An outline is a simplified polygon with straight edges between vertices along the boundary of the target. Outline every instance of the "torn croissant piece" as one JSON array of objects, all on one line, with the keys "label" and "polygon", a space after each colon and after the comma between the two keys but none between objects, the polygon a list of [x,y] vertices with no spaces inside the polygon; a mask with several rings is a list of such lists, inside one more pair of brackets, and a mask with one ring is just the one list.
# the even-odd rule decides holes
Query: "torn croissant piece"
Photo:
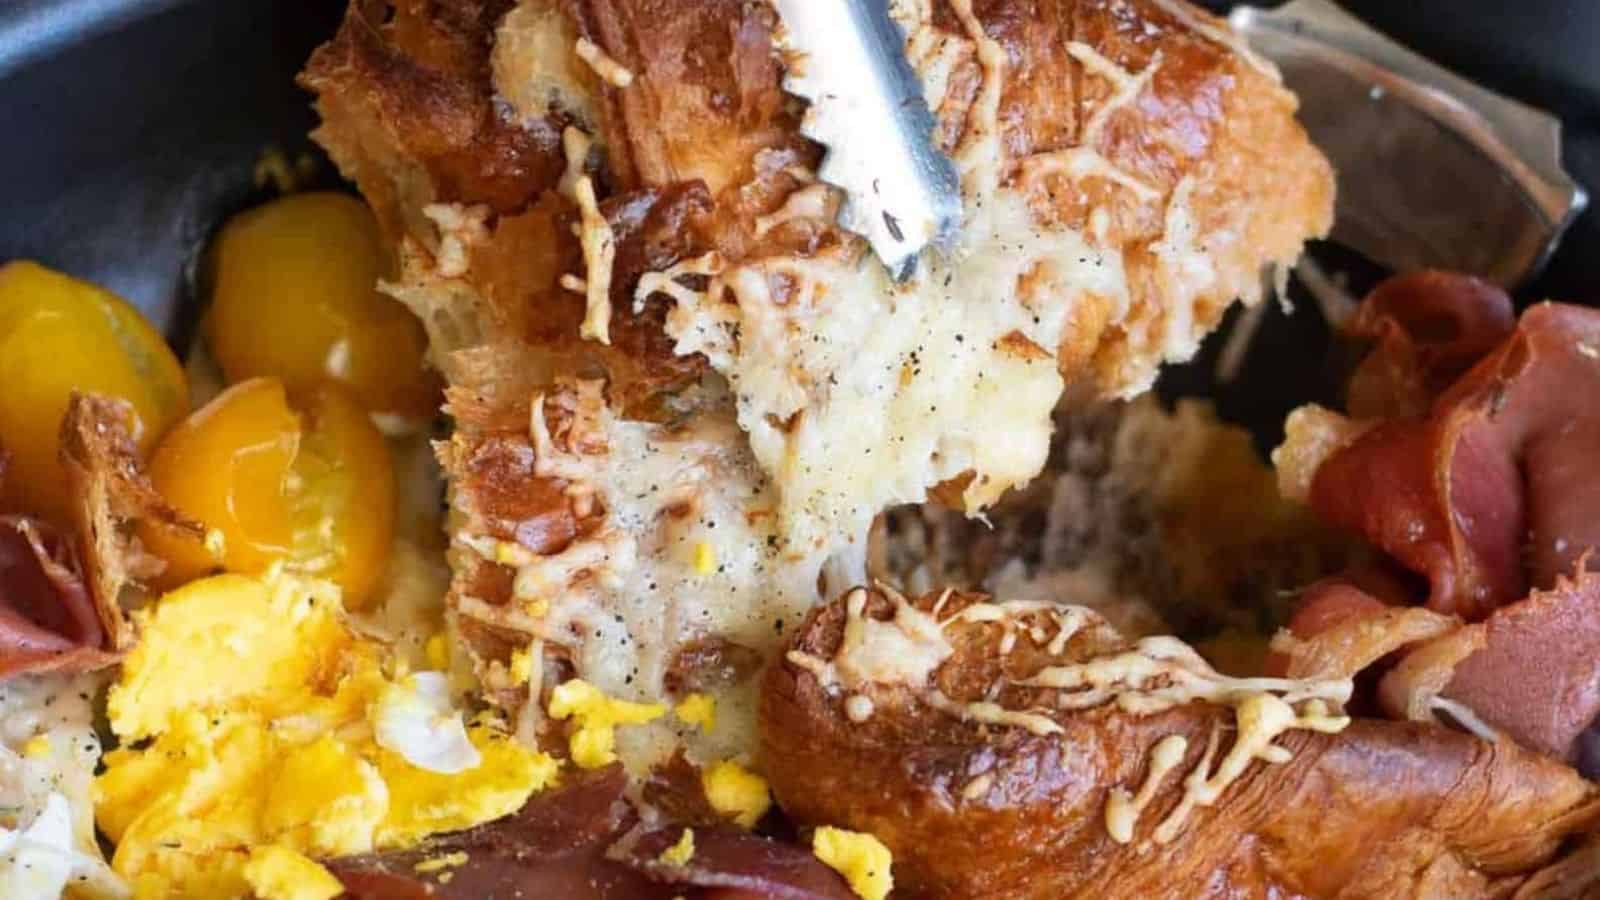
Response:
[{"label": "torn croissant piece", "polygon": [[130,532],[133,521],[145,521],[202,536],[202,527],[183,518],[160,497],[144,475],[125,424],[131,416],[124,402],[92,395],[73,394],[61,426],[62,461],[66,471],[73,518],[70,531],[29,516],[0,516],[0,677],[29,672],[93,670],[114,663],[133,638],[123,607],[141,601],[142,579],[158,574],[162,563],[144,552]]},{"label": "torn croissant piece", "polygon": [[916,600],[860,589],[817,610],[767,677],[762,696],[762,749],[775,794],[787,813],[806,825],[834,824],[873,832],[894,851],[896,890],[909,897],[1189,896],[1201,885],[1219,896],[1502,896],[1550,861],[1563,841],[1600,823],[1600,792],[1571,769],[1507,743],[1490,743],[1434,726],[1343,718],[1337,710],[1351,688],[1347,680],[1235,679],[1217,674],[1174,638],[1127,641],[1085,608],[1000,602],[981,595],[932,594]]},{"label": "torn croissant piece", "polygon": [[[1600,446],[1600,311],[1561,304],[1538,304],[1512,320],[1510,301],[1500,290],[1468,277],[1432,271],[1391,279],[1368,296],[1355,320],[1377,343],[1350,384],[1350,406],[1388,414],[1355,427],[1326,411],[1291,417],[1289,442],[1274,458],[1313,473],[1306,499],[1324,520],[1355,530],[1400,566],[1428,579],[1425,598],[1391,579],[1385,584],[1338,579],[1306,591],[1290,631],[1275,642],[1287,672],[1329,671],[1327,659],[1344,658],[1338,671],[1351,675],[1406,647],[1378,685],[1379,702],[1391,715],[1430,722],[1438,716],[1483,736],[1502,732],[1526,746],[1572,762],[1579,758],[1580,737],[1600,716],[1600,632],[1600,589],[1590,568],[1600,541],[1600,499],[1587,472]],[[1364,652],[1352,652],[1355,635],[1376,636]],[[1443,618],[1404,605],[1423,601]]]},{"label": "torn croissant piece", "polygon": [[123,608],[143,602],[144,580],[160,575],[164,562],[144,550],[132,531],[135,522],[180,532],[189,540],[204,540],[204,526],[182,515],[159,494],[144,472],[135,445],[125,425],[131,418],[123,401],[74,393],[63,419],[61,435],[62,460],[73,499],[73,528],[81,550],[85,575],[106,635],[107,649],[120,652],[134,638]]},{"label": "torn croissant piece", "polygon": [[[961,169],[967,216],[960,249],[929,262],[917,284],[897,290],[859,240],[835,227],[836,192],[815,180],[820,150],[799,135],[800,106],[784,93],[771,6],[738,1],[550,0],[450,4],[358,1],[303,74],[324,121],[315,136],[357,184],[400,249],[401,273],[388,288],[425,322],[457,429],[441,452],[453,499],[451,605],[492,697],[512,707],[574,672],[611,695],[656,702],[680,663],[715,645],[730,659],[769,659],[817,597],[819,574],[840,585],[861,581],[869,523],[887,505],[922,501],[940,484],[970,513],[1039,473],[1048,452],[1052,410],[1069,381],[1112,396],[1143,391],[1163,361],[1188,357],[1235,299],[1260,300],[1262,268],[1289,263],[1332,219],[1332,171],[1294,119],[1295,99],[1221,22],[1176,0],[897,3],[910,56],[939,119],[938,138]],[[725,685],[735,711],[751,709],[747,676]],[[509,677],[520,652],[544,661],[527,680]]]}]

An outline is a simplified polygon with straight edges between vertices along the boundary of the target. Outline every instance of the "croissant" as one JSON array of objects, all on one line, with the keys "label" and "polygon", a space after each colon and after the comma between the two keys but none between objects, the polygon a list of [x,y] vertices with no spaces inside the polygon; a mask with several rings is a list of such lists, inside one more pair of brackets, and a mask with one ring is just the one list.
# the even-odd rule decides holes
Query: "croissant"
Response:
[{"label": "croissant", "polygon": [[972,897],[1504,896],[1550,861],[1565,838],[1591,830],[1600,819],[1600,791],[1574,771],[1506,741],[1490,743],[1434,725],[1350,719],[1337,711],[1351,689],[1348,680],[1237,679],[1217,674],[1184,645],[1168,637],[1128,641],[1087,608],[999,601],[975,594],[934,593],[911,601],[892,592],[857,590],[817,610],[764,680],[760,742],[775,794],[787,813],[799,821],[872,831],[894,851],[897,896]]},{"label": "croissant", "polygon": [[[817,601],[819,579],[839,588],[864,578],[868,528],[881,509],[940,493],[974,514],[1043,468],[1053,409],[1068,383],[1114,397],[1144,390],[1163,361],[1188,357],[1234,299],[1260,300],[1263,266],[1289,263],[1332,219],[1332,173],[1294,118],[1295,98],[1219,21],[1177,0],[902,1],[894,7],[938,122],[936,138],[961,170],[967,219],[958,253],[927,258],[919,281],[897,292],[859,239],[836,228],[837,192],[815,179],[821,151],[798,132],[804,108],[781,89],[785,66],[770,5],[738,1],[355,2],[336,37],[316,53],[303,76],[324,121],[315,136],[365,195],[398,248],[399,272],[387,288],[427,324],[455,429],[439,453],[451,486],[454,621],[494,699],[515,709],[573,673],[628,699],[657,700],[697,683],[748,711],[754,674]],[[532,682],[508,677],[519,651],[544,660]],[[753,715],[727,727],[753,742]]]}]

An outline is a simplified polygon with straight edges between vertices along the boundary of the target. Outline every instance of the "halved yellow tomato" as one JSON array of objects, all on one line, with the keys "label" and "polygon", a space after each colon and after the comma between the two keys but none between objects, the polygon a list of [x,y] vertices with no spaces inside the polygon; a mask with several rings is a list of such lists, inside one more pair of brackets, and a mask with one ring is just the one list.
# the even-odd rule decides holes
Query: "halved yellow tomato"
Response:
[{"label": "halved yellow tomato", "polygon": [[426,339],[420,322],[398,302],[377,292],[377,281],[391,274],[390,256],[370,210],[357,199],[337,192],[314,192],[287,196],[236,216],[224,226],[212,247],[212,303],[205,320],[205,335],[229,383],[260,376],[279,376],[292,391],[303,391],[329,380],[345,385],[368,411],[417,418],[430,416],[438,406],[439,380],[423,363]]},{"label": "halved yellow tomato", "polygon": [[131,305],[102,288],[29,261],[16,261],[0,266],[0,424],[0,443],[9,458],[6,472],[0,480],[0,503],[6,510],[18,510],[60,520],[66,518],[68,500],[57,448],[61,421],[72,391],[99,393],[129,401],[135,414],[129,428],[145,453],[188,411],[188,391],[183,368],[161,335]]},{"label": "halved yellow tomato", "polygon": [[212,534],[206,542],[192,541],[151,528],[141,531],[147,546],[169,563],[163,580],[172,586],[219,568],[242,573],[258,573],[280,558],[297,570],[338,582],[351,606],[360,606],[381,579],[393,532],[395,488],[390,451],[365,410],[342,387],[329,383],[292,396],[278,378],[255,378],[233,385],[173,429],[156,450],[149,471],[158,490],[181,511],[205,524]]}]

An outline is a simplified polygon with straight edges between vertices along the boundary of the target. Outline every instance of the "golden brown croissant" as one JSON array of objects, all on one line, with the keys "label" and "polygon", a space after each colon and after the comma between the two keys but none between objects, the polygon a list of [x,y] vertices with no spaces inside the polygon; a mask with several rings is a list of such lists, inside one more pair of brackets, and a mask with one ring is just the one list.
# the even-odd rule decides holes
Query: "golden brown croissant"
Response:
[{"label": "golden brown croissant", "polygon": [[[929,260],[917,285],[896,293],[858,240],[834,227],[835,193],[814,181],[820,150],[798,134],[800,105],[783,93],[771,7],[743,1],[529,0],[519,3],[355,0],[337,37],[317,53],[304,75],[324,119],[317,136],[400,244],[401,274],[390,289],[426,321],[456,427],[443,456],[455,512],[453,609],[486,679],[509,704],[573,672],[618,695],[655,700],[678,684],[713,680],[749,699],[752,661],[769,657],[814,601],[824,564],[842,580],[860,579],[869,522],[887,504],[919,501],[941,483],[972,512],[1037,473],[1048,450],[1051,410],[1068,381],[1120,395],[1148,386],[1160,361],[1187,356],[1236,296],[1258,301],[1263,266],[1289,262],[1331,219],[1332,173],[1293,118],[1295,99],[1218,21],[1176,0],[896,3],[911,54],[939,119],[938,137],[962,170],[967,215],[961,253]],[[552,667],[529,686],[506,679],[514,652],[539,650]]]},{"label": "golden brown croissant", "polygon": [[1505,742],[1492,744],[1436,726],[1344,719],[1333,710],[1350,683],[1220,677],[1171,638],[1127,642],[1084,608],[1000,603],[979,595],[931,594],[914,601],[861,589],[820,609],[796,637],[785,661],[770,669],[763,689],[761,727],[766,769],[785,812],[803,822],[870,830],[892,847],[897,888],[912,897],[1309,897],[1502,896],[1550,859],[1563,840],[1600,823],[1600,791],[1570,769]]}]

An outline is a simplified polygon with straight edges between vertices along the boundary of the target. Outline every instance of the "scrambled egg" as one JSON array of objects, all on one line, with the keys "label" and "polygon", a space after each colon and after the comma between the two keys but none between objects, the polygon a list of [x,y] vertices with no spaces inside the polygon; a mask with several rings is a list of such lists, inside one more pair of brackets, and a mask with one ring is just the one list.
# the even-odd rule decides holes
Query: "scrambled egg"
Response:
[{"label": "scrambled egg", "polygon": [[699,727],[703,733],[710,733],[715,726],[716,703],[712,696],[702,693],[692,693],[679,702],[674,709],[675,716],[684,723]]},{"label": "scrambled egg", "polygon": [[682,833],[678,841],[659,855],[658,861],[665,864],[677,866],[682,866],[686,864],[693,858],[695,851],[694,831],[686,827]]},{"label": "scrambled egg", "polygon": [[708,801],[715,811],[730,818],[742,828],[752,828],[770,808],[771,800],[768,785],[764,778],[747,770],[733,760],[723,760],[702,772],[702,786]]},{"label": "scrambled egg", "polygon": [[582,768],[596,768],[615,762],[615,729],[616,725],[648,723],[666,714],[661,704],[640,704],[608,697],[601,690],[581,679],[573,679],[559,685],[552,692],[548,707],[549,716],[557,720],[573,719],[577,726],[569,736],[569,750],[573,761]]},{"label": "scrambled egg", "polygon": [[713,545],[706,541],[701,541],[695,544],[692,563],[695,572],[700,575],[709,575],[715,572],[718,566],[716,553]]},{"label": "scrambled egg", "polygon": [[891,854],[887,847],[873,835],[823,825],[814,832],[812,841],[813,853],[818,859],[844,876],[852,890],[864,900],[883,900],[893,887]]},{"label": "scrambled egg", "polygon": [[329,900],[344,892],[343,884],[326,869],[314,861],[280,844],[272,844],[252,849],[244,869],[245,878],[260,900]]},{"label": "scrambled egg", "polygon": [[559,763],[510,739],[495,719],[482,717],[466,725],[451,705],[443,675],[431,672],[408,673],[385,647],[352,631],[344,619],[336,587],[273,570],[260,578],[224,574],[185,585],[138,615],[143,635],[108,697],[108,720],[123,746],[105,756],[105,771],[96,781],[98,824],[117,847],[112,867],[132,883],[137,897],[267,897],[303,900],[328,896],[313,859],[410,845],[435,832],[465,828],[511,813],[554,779]]}]

